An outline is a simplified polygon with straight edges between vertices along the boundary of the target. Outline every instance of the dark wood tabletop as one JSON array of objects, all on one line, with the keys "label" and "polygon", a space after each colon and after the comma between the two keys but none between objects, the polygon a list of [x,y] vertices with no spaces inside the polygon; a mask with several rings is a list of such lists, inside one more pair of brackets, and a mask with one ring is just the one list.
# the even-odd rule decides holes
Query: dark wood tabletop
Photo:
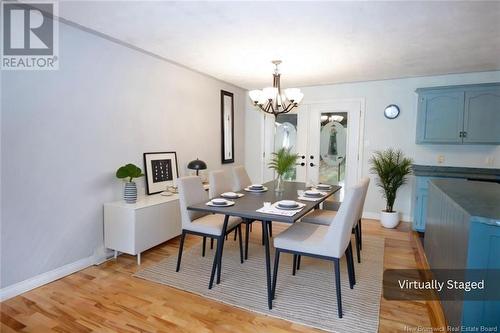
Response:
[{"label": "dark wood tabletop", "polygon": [[[205,202],[189,206],[189,210],[201,211],[240,217],[255,220],[265,220],[292,223],[299,219],[313,209],[327,198],[342,188],[334,184],[329,191],[327,195],[316,201],[304,201],[298,200],[298,191],[307,189],[304,182],[284,182],[284,191],[281,193],[276,193],[274,187],[274,180],[263,184],[269,189],[263,193],[248,192],[243,190],[238,192],[246,194],[243,197],[230,200],[235,202],[234,206],[224,207],[207,206]],[[306,206],[299,212],[291,216],[284,216],[273,214],[268,214],[257,212],[258,209],[262,208],[264,202],[269,202],[274,203],[281,200],[294,200],[305,204]]]}]

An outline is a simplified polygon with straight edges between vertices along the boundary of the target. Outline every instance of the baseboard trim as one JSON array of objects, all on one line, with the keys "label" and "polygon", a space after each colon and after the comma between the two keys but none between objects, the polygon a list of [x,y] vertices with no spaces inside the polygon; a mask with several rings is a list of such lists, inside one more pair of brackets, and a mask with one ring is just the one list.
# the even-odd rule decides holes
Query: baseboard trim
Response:
[{"label": "baseboard trim", "polygon": [[[362,215],[363,218],[370,219],[380,220],[380,212],[368,212],[364,211]],[[406,214],[401,216],[401,221],[406,222],[412,222],[412,218],[408,215],[407,216]]]},{"label": "baseboard trim", "polygon": [[3,301],[44,285],[86,268],[95,264],[96,260],[95,256],[91,256],[57,268],[17,283],[0,289],[0,301]]}]

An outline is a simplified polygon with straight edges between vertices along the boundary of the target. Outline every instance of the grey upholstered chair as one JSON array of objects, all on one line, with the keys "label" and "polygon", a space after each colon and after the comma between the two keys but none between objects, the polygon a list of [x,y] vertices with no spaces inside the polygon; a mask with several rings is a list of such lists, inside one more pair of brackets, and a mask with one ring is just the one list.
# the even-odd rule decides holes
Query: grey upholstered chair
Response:
[{"label": "grey upholstered chair", "polygon": [[[367,193],[370,181],[370,177],[366,177],[361,179],[358,184],[362,185],[363,190],[362,193],[362,199],[360,203],[359,207],[356,208],[357,212],[357,218],[355,223],[353,226],[353,231],[355,234],[356,243],[357,259],[359,264],[361,260],[360,251],[362,248],[361,223],[363,208]],[[341,206],[341,203],[336,202],[337,205],[331,205],[322,209],[315,210],[308,214],[302,218],[302,222],[318,224],[327,225],[332,221],[337,212]],[[299,262],[296,267],[300,268]],[[328,209],[325,208],[332,208]]]},{"label": "grey upholstered chair", "polygon": [[233,191],[240,191],[249,186],[252,184],[251,180],[248,175],[244,166],[235,166],[232,171],[233,177]]},{"label": "grey upholstered chair", "polygon": [[[232,169],[233,181],[233,191],[238,192],[236,191],[241,191],[252,184],[252,182],[244,166],[236,166]],[[245,259],[248,259],[248,252],[249,234],[252,229],[253,220],[244,219],[245,227]],[[272,222],[268,222],[269,230],[269,236],[272,237]],[[262,245],[264,245],[264,232],[262,232]],[[265,224],[262,224],[263,229]]]},{"label": "grey upholstered chair", "polygon": [[[177,182],[178,186],[182,227],[182,231],[178,256],[176,271],[179,271],[180,267],[184,242],[186,234],[191,234],[201,236],[205,239],[209,237],[217,240],[217,250],[214,258],[210,280],[209,289],[212,289],[216,268],[217,270],[217,284],[220,283],[221,268],[223,244],[225,235],[235,229],[239,229],[241,234],[241,218],[237,217],[231,217],[188,210],[187,207],[191,205],[206,202],[208,199],[206,192],[203,187],[200,176],[190,176],[188,177],[179,178]],[[240,251],[240,259],[243,264],[243,258],[242,239],[240,235],[239,241]]]},{"label": "grey upholstered chair", "polygon": [[223,193],[233,191],[233,186],[234,188],[233,182],[232,175],[228,172],[224,170],[214,170],[209,173],[209,198],[215,198],[219,196]]},{"label": "grey upholstered chair", "polygon": [[272,291],[272,298],[275,298],[276,285],[280,254],[283,253],[290,253],[294,255],[294,258],[299,255],[308,256],[321,259],[330,260],[334,262],[334,267],[336,286],[338,313],[339,318],[342,318],[341,286],[340,281],[340,258],[346,253],[350,289],[352,289],[355,283],[355,278],[351,239],[351,229],[358,215],[357,209],[362,199],[363,186],[359,184],[347,190],[344,202],[335,216],[329,225],[325,225],[308,223],[296,223],[274,238],[274,245],[276,249],[274,267],[274,271]]}]

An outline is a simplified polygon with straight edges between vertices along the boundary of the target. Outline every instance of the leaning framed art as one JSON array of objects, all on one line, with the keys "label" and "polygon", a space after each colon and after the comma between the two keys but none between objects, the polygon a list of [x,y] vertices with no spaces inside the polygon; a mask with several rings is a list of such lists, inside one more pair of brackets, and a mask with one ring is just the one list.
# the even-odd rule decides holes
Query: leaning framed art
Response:
[{"label": "leaning framed art", "polygon": [[148,195],[159,193],[165,191],[167,187],[176,185],[176,180],[178,177],[178,169],[176,152],[149,152],[143,154],[144,160],[144,165],[146,180],[146,189]]}]

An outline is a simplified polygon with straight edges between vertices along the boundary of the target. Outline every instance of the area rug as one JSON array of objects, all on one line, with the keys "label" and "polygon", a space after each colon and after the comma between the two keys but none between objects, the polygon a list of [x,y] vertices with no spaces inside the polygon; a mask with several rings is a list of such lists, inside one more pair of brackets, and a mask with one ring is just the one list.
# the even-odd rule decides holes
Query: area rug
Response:
[{"label": "area rug", "polygon": [[355,262],[356,285],[353,290],[349,289],[347,269],[344,257],[341,262],[341,286],[343,310],[343,318],[338,318],[335,286],[332,262],[303,257],[300,269],[295,276],[292,275],[291,254],[281,254],[276,293],[272,311],[267,308],[266,276],[265,271],[264,247],[254,243],[249,244],[249,258],[241,265],[238,244],[231,239],[225,242],[223,255],[221,283],[209,291],[208,286],[213,258],[216,249],[210,250],[207,243],[207,256],[201,257],[201,244],[184,250],[180,272],[175,272],[177,256],[171,256],[156,264],[137,272],[134,276],[196,294],[234,306],[289,321],[332,332],[378,332],[379,311],[382,286],[384,243],[382,239],[365,236],[363,240],[362,260],[360,264]]}]

